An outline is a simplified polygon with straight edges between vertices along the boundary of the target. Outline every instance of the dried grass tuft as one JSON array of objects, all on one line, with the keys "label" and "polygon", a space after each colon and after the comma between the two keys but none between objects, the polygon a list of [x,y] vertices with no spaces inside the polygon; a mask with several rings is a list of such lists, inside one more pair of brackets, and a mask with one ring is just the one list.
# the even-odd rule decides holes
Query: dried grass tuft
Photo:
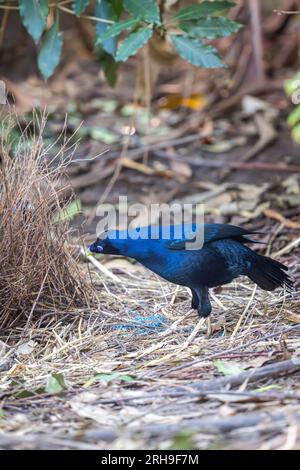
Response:
[{"label": "dried grass tuft", "polygon": [[72,252],[68,224],[60,215],[71,198],[63,199],[59,197],[60,180],[63,174],[66,162],[63,155],[68,151],[68,140],[64,140],[59,152],[55,157],[57,165],[53,165],[53,156],[50,160],[49,153],[50,147],[44,147],[43,134],[46,123],[46,116],[35,117],[22,133],[17,143],[12,141],[11,134],[14,119],[11,115],[2,120],[0,158],[0,297],[0,328],[29,324],[32,315],[53,312],[69,312],[75,308],[85,308],[89,306],[89,299],[94,297],[91,293],[91,286],[83,275]]}]

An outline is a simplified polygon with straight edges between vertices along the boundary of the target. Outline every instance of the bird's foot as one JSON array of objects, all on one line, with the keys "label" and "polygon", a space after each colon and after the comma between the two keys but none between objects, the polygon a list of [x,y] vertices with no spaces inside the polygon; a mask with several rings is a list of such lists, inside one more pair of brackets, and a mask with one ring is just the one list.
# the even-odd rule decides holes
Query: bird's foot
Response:
[{"label": "bird's foot", "polygon": [[212,335],[212,326],[210,318],[210,316],[211,308],[209,311],[203,312],[203,310],[199,310],[198,308],[198,315],[199,317],[204,319],[206,324],[207,329],[206,336],[209,337]]}]

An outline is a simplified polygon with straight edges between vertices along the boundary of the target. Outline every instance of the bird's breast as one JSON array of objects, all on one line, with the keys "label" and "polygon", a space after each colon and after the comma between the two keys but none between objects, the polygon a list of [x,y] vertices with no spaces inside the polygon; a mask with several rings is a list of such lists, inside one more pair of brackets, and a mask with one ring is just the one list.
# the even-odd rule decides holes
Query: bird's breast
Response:
[{"label": "bird's breast", "polygon": [[193,267],[192,258],[195,264],[196,253],[191,254],[187,252],[177,252],[179,253],[173,252],[169,253],[169,252],[157,254],[157,253],[143,261],[142,262],[143,265],[152,271],[165,279],[170,282],[177,284],[188,286],[192,283],[193,275]]}]

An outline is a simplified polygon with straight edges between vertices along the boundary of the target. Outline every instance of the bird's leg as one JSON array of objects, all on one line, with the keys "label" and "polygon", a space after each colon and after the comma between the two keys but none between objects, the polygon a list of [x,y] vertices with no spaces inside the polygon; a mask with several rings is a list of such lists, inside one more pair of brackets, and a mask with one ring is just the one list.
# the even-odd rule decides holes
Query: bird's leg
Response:
[{"label": "bird's leg", "polygon": [[199,303],[199,299],[197,293],[194,289],[191,289],[192,295],[192,301],[191,308],[194,309],[198,309]]},{"label": "bird's leg", "polygon": [[208,288],[203,286],[191,289],[192,293],[192,308],[197,309],[199,317],[206,319],[207,329],[207,337],[211,336],[212,331],[211,322],[209,316],[211,312],[211,305],[209,297]]},{"label": "bird's leg", "polygon": [[194,289],[197,295],[199,303],[197,308],[199,317],[202,318],[206,318],[210,315],[211,311],[211,305],[208,292],[208,288],[204,286],[202,286],[195,289]]},{"label": "bird's leg", "polygon": [[210,301],[209,296],[208,288],[206,287],[200,287],[198,291],[199,301],[198,311],[198,315],[206,319],[207,331],[207,336],[210,337],[212,332],[212,329],[210,317],[211,310],[212,310]]}]

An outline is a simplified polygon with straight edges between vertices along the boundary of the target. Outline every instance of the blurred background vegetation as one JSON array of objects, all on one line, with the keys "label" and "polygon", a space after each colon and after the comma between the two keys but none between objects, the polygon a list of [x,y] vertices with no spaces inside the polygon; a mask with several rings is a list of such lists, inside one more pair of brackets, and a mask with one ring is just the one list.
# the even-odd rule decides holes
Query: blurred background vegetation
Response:
[{"label": "blurred background vegetation", "polygon": [[[297,143],[300,139],[300,113],[297,104],[297,72],[299,68],[299,0],[255,0],[219,1],[153,0],[49,1],[0,1],[0,76],[8,91],[8,102],[14,106],[22,125],[34,109],[47,109],[49,116],[45,136],[46,142],[55,142],[64,125],[68,137],[75,133],[73,141],[80,140],[68,169],[68,175],[77,194],[80,208],[88,222],[87,228],[93,230],[96,203],[107,201],[116,203],[120,194],[127,194],[131,202],[205,202],[207,215],[217,222],[269,224],[298,216],[300,168]],[[53,149],[53,153],[60,145],[59,138]],[[9,107],[1,106],[4,116]],[[16,138],[21,129],[16,127]]]}]

